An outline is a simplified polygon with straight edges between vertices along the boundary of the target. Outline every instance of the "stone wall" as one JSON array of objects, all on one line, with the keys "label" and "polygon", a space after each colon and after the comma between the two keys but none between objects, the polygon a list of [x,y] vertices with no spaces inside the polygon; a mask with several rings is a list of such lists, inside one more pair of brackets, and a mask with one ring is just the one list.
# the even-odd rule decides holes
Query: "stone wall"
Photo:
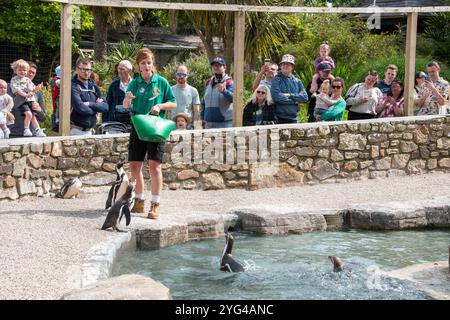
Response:
[{"label": "stone wall", "polygon": [[[448,171],[450,167],[450,116],[427,116],[352,122],[334,122],[241,128],[233,129],[174,132],[167,143],[163,167],[164,187],[171,189],[214,189],[237,188],[255,189],[267,187],[335,182],[339,180],[382,178],[393,176],[425,173],[438,170]],[[43,138],[0,140],[0,199],[15,199],[27,195],[47,196],[57,191],[67,177],[79,176],[85,186],[109,185],[115,178],[114,170],[116,162],[127,159],[128,136],[124,134],[89,137],[51,137]]]}]

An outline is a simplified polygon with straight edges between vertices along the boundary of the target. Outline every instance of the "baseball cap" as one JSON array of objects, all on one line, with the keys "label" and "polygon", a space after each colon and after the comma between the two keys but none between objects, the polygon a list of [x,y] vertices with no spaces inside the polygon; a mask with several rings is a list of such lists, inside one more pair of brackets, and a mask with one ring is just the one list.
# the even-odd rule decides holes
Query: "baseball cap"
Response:
[{"label": "baseball cap", "polygon": [[212,65],[216,63],[222,65],[226,65],[226,63],[224,59],[220,57],[215,57],[217,58],[214,58],[210,64]]},{"label": "baseball cap", "polygon": [[326,72],[330,72],[331,70],[332,69],[330,64],[326,63],[321,63],[319,66],[318,70],[321,71]]}]

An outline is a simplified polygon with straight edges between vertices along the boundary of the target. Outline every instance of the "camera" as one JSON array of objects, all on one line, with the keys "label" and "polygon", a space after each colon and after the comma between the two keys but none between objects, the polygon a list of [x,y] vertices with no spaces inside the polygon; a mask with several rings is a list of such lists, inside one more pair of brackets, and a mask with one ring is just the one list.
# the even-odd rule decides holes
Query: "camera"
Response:
[{"label": "camera", "polygon": [[431,81],[431,80],[430,76],[426,75],[422,78],[427,81]]},{"label": "camera", "polygon": [[267,58],[264,60],[264,64],[267,66],[271,65],[270,64],[270,62],[271,60]]}]

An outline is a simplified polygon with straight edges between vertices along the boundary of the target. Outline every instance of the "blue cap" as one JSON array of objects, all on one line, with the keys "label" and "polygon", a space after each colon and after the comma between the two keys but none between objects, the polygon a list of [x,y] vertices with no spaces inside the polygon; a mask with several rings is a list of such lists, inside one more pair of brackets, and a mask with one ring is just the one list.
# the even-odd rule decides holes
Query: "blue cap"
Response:
[{"label": "blue cap", "polygon": [[61,76],[61,66],[57,66],[55,69],[56,76],[60,78]]},{"label": "blue cap", "polygon": [[330,72],[332,69],[330,64],[328,63],[321,63],[318,68],[319,71],[328,72]]},{"label": "blue cap", "polygon": [[222,65],[226,65],[226,63],[224,59],[220,57],[217,57],[213,59],[211,63],[212,66],[215,63]]}]

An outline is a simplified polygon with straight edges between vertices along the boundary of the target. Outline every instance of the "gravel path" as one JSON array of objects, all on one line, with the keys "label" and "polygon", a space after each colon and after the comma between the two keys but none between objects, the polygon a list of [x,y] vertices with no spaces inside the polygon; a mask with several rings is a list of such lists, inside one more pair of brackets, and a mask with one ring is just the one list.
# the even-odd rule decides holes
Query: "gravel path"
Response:
[{"label": "gravel path", "polygon": [[[0,299],[58,299],[66,290],[67,277],[73,268],[81,266],[90,247],[114,235],[110,233],[99,230],[107,213],[103,209],[107,193],[107,188],[97,188],[95,193],[82,193],[78,199],[66,200],[51,198],[32,198],[0,203],[0,210]],[[450,193],[450,173],[431,173],[424,175],[405,177],[395,177],[379,180],[366,180],[334,184],[266,189],[254,191],[234,190],[210,191],[164,191],[162,197],[162,209],[161,220],[165,216],[178,217],[203,213],[224,213],[235,207],[265,206],[313,208],[342,207],[355,203],[420,200],[431,199],[435,197],[448,197]]]}]

